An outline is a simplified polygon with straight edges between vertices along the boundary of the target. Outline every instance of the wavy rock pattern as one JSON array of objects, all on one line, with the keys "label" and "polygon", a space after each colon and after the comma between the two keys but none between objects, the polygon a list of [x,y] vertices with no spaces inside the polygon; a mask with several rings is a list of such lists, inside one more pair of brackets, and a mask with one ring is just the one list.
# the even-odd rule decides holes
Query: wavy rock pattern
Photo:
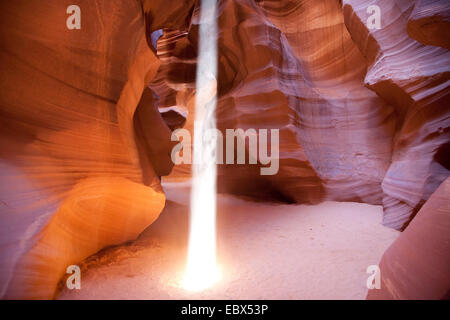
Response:
[{"label": "wavy rock pattern", "polygon": [[[365,60],[347,32],[338,2],[322,1],[264,1],[257,5],[252,1],[242,1],[230,3],[222,0],[218,16],[219,28],[219,49],[218,126],[221,130],[236,128],[249,129],[279,128],[281,133],[280,150],[280,169],[277,175],[261,177],[258,166],[227,165],[219,166],[219,190],[229,192],[265,198],[269,197],[296,202],[313,202],[324,199],[364,201],[381,205],[382,199],[381,182],[389,165],[392,139],[395,127],[395,119],[392,108],[371,91],[364,87],[363,81],[366,70]],[[158,42],[158,53],[167,76],[161,76],[165,80],[150,85],[160,96],[163,103],[176,100],[178,106],[189,110],[188,123],[193,111],[193,90],[188,95],[188,99],[175,96],[194,87],[195,63],[197,34],[196,15],[198,11],[194,9],[194,18],[188,33],[177,31],[165,32]],[[175,166],[172,176],[188,175],[188,169],[184,166]],[[321,19],[313,19],[316,10],[326,13]]]},{"label": "wavy rock pattern", "polygon": [[[384,225],[403,230],[419,211],[403,235],[385,255],[381,264],[385,291],[369,292],[369,298],[416,298],[409,293],[421,291],[422,298],[447,298],[444,285],[448,288],[447,217],[448,188],[450,163],[450,85],[449,4],[444,0],[221,0],[217,16],[219,28],[219,72],[217,82],[217,124],[219,129],[280,129],[280,168],[275,176],[260,176],[260,165],[218,165],[218,190],[258,198],[313,204],[321,200],[356,201],[384,205]],[[18,0],[0,3],[0,176],[0,298],[52,298],[57,282],[70,264],[75,264],[104,247],[133,239],[157,218],[164,205],[165,197],[160,184],[161,175],[176,180],[190,178],[190,165],[172,166],[170,155],[175,142],[170,141],[172,130],[181,127],[193,130],[199,13],[198,1],[141,0],[128,2],[117,0],[78,0],[82,13],[82,30],[68,30],[65,24],[67,3],[59,0]],[[370,4],[381,7],[381,29],[369,29],[366,24]],[[432,261],[439,273],[433,277],[423,274],[420,256]],[[393,257],[398,257],[403,267],[413,269],[414,280],[392,266]],[[415,263],[405,258],[412,248],[419,248],[411,256]]]},{"label": "wavy rock pattern", "polygon": [[253,1],[241,0],[237,1],[222,1],[218,14],[219,36],[219,50],[222,54],[219,60],[217,117],[217,126],[224,134],[226,129],[279,129],[280,142],[279,147],[280,168],[276,175],[261,177],[259,165],[219,165],[218,180],[219,190],[229,192],[266,198],[274,196],[285,200],[299,202],[316,202],[322,198],[322,184],[310,164],[300,143],[299,131],[296,126],[298,119],[295,101],[299,95],[298,91],[303,82],[300,71],[300,67],[282,33],[266,19]]},{"label": "wavy rock pattern", "polygon": [[[346,31],[338,2],[295,2],[294,10],[290,5],[294,2],[264,1],[259,8],[253,1],[222,1],[219,12],[219,50],[221,54],[219,65],[218,127],[223,130],[234,128],[251,129],[280,128],[280,169],[277,175],[261,177],[258,166],[227,165],[219,166],[219,190],[264,198],[271,197],[296,202],[314,202],[322,199],[353,200],[380,204],[382,197],[381,184],[391,156],[391,142],[395,124],[391,108],[363,85],[366,63]],[[171,57],[162,62],[179,72],[166,82],[173,88],[192,87],[194,79],[185,77],[182,73],[193,74],[192,56],[180,49],[187,45],[177,46],[173,43],[164,47],[165,54]],[[311,20],[311,16],[318,8],[329,14],[318,25],[297,22]],[[195,18],[187,37],[196,48],[196,26]],[[319,50],[329,38],[337,35],[336,39],[323,50]],[[172,40],[179,35],[173,33],[165,41]],[[243,43],[253,43],[247,47]],[[266,15],[274,22],[267,20]]]},{"label": "wavy rock pattern", "polygon": [[[445,178],[449,176],[449,157],[439,159],[439,155],[448,154],[448,143],[450,139],[450,72],[450,51],[439,47],[426,46],[410,38],[406,32],[408,20],[414,8],[414,2],[406,1],[374,1],[344,0],[344,15],[347,27],[355,42],[365,56],[369,66],[365,79],[366,85],[381,97],[395,107],[398,120],[392,162],[382,184],[384,195],[383,199],[384,211],[384,224],[399,229],[404,228],[423,204]],[[365,11],[369,5],[378,5],[381,10],[381,29],[367,29],[366,22],[368,15]]]},{"label": "wavy rock pattern", "polygon": [[[157,55],[161,65],[155,78],[149,83],[148,87],[153,91],[156,98],[155,103],[167,125],[173,130],[180,128],[184,128],[189,130],[193,137],[194,106],[195,82],[197,51],[189,38],[190,34],[186,30],[180,31],[181,30],[162,29],[162,33],[157,42]],[[185,180],[191,177],[191,164],[179,164],[174,166],[169,176],[163,178],[167,181],[170,180],[174,181]]]},{"label": "wavy rock pattern", "polygon": [[[97,1],[77,1],[82,9],[81,30],[68,30],[65,25],[67,4],[63,1],[19,1],[1,3],[0,52],[1,69],[0,88],[0,169],[2,180],[0,187],[1,210],[0,253],[0,296],[8,298],[51,298],[57,282],[65,272],[68,265],[76,263],[106,246],[133,239],[157,218],[164,205],[165,199],[157,175],[171,169],[157,167],[159,163],[170,164],[168,150],[169,131],[162,118],[146,117],[154,106],[141,101],[143,112],[138,115],[149,138],[142,142],[135,134],[133,116],[145,86],[156,73],[160,63],[147,45],[144,19],[139,2],[126,3],[119,0]],[[147,148],[139,147],[144,142]]]},{"label": "wavy rock pattern", "polygon": [[[231,5],[226,1],[221,2],[219,17],[220,34],[219,41],[220,49],[218,119],[220,128],[270,128],[269,123],[286,125],[281,147],[288,151],[281,154],[280,172],[274,177],[261,177],[256,166],[222,166],[219,170],[219,186],[222,191],[250,194],[260,198],[276,193],[281,199],[305,203],[311,200],[306,194],[315,193],[316,198],[384,204],[385,212],[384,224],[399,229],[404,228],[423,203],[448,174],[446,160],[448,136],[446,132],[448,126],[447,85],[448,73],[438,66],[448,60],[448,50],[422,45],[407,35],[406,26],[413,8],[430,7],[431,2],[397,3],[344,1],[343,5],[338,1],[310,1],[298,0],[266,1],[238,1]],[[193,86],[193,51],[183,51],[189,41],[196,48],[196,19],[186,34],[178,31],[168,33],[164,50],[171,80],[164,80],[174,91]],[[370,32],[365,25],[368,5],[378,3],[382,9],[382,29]],[[280,120],[276,112],[287,106],[283,112],[289,119]],[[242,51],[245,42],[253,44]],[[358,5],[357,13],[353,14],[353,5]],[[416,65],[412,74],[408,64]],[[414,156],[417,152],[424,153],[423,157]],[[408,79],[415,72],[417,76],[412,80]],[[177,37],[184,39],[177,44]],[[188,109],[185,98],[183,107]]]},{"label": "wavy rock pattern", "polygon": [[392,108],[376,95],[365,87],[363,81],[367,66],[364,58],[352,40],[345,26],[339,1],[318,0],[284,0],[282,1],[260,1],[265,14],[284,34],[299,64],[298,73],[303,76],[302,85],[297,85],[298,89],[295,98],[290,100],[291,106],[296,111],[298,120],[295,124],[299,133],[301,145],[305,148],[307,157],[323,182],[329,199],[348,201],[360,201],[380,205],[382,192],[380,186],[391,157],[391,142],[394,131],[395,121]]}]

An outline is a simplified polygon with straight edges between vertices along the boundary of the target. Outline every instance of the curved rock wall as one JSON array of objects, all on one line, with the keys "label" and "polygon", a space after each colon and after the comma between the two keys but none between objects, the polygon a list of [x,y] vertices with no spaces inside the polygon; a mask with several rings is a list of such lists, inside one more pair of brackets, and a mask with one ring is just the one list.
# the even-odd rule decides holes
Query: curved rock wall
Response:
[{"label": "curved rock wall", "polygon": [[[184,30],[178,30],[164,29],[161,36],[157,42],[157,55],[161,62],[161,66],[155,78],[150,82],[149,87],[157,98],[156,104],[162,116],[171,129],[183,128],[189,130],[193,138],[193,124],[195,116],[195,84],[196,70],[197,50],[190,38],[194,34]],[[167,181],[177,181],[190,179],[191,175],[191,165],[183,163],[174,166],[169,176],[163,178]],[[193,9],[193,14],[198,11]],[[192,145],[186,147],[192,149]]]},{"label": "curved rock wall", "polygon": [[[82,9],[81,30],[67,30],[66,23],[68,2],[59,0],[41,1],[20,0],[0,3],[0,60],[2,72],[0,76],[0,169],[2,180],[0,187],[1,230],[0,235],[0,296],[8,298],[51,298],[57,282],[70,264],[75,264],[103,247],[133,239],[147,226],[155,220],[164,206],[165,198],[153,166],[156,161],[170,163],[170,155],[154,157],[150,153],[140,158],[133,120],[133,116],[145,86],[156,73],[160,63],[147,45],[141,3],[116,0],[100,1],[77,1]],[[162,119],[150,118],[145,126],[165,125]],[[146,143],[155,146],[154,137]],[[167,142],[157,141],[164,147]]]},{"label": "curved rock wall", "polygon": [[[397,128],[393,150],[392,162],[383,180],[382,186],[383,190],[384,224],[402,230],[439,185],[449,174],[450,160],[436,161],[435,156],[444,152],[450,139],[450,72],[450,52],[440,47],[424,45],[409,37],[407,31],[408,20],[415,7],[415,2],[383,0],[375,1],[343,0],[346,25],[353,39],[366,58],[369,67],[365,79],[365,84],[396,109],[397,117]],[[368,18],[367,9],[368,5],[377,5],[381,10],[381,29],[368,29],[366,22]]]},{"label": "curved rock wall", "polygon": [[[428,17],[428,28],[434,23],[441,27],[447,16],[447,6],[441,1],[319,1],[315,0],[251,1],[242,0],[231,2],[221,1],[218,17],[220,32],[219,37],[218,126],[223,130],[237,128],[281,128],[280,169],[276,176],[261,177],[257,166],[219,165],[219,190],[265,198],[272,195],[279,199],[297,202],[311,202],[326,199],[384,204],[384,225],[403,230],[429,196],[448,175],[448,71],[449,53],[440,32],[433,43],[441,47],[423,45],[412,37],[420,37],[414,22],[420,17]],[[187,47],[197,48],[197,28],[195,18],[188,31],[169,31],[162,42],[168,76],[164,82],[170,87],[172,100],[186,108],[188,99],[177,99],[186,88],[193,88],[195,52]],[[371,4],[381,7],[381,30],[370,30],[366,22],[370,15],[367,10]]]},{"label": "curved rock wall", "polygon": [[[274,175],[261,176],[259,165],[242,165],[232,164],[219,166],[218,180],[219,190],[266,198],[271,197],[297,202],[317,202],[323,198],[322,183],[308,160],[300,140],[300,133],[297,126],[300,121],[297,108],[301,90],[304,85],[301,68],[283,34],[267,20],[253,1],[241,0],[237,1],[222,1],[219,11],[219,50],[222,54],[219,60],[217,120],[217,126],[225,134],[225,129],[279,129],[279,172]],[[268,151],[272,148],[269,141]]]},{"label": "curved rock wall", "polygon": [[[363,201],[378,204],[382,201],[381,182],[389,165],[395,124],[394,110],[369,89],[365,88],[363,82],[366,69],[365,60],[345,28],[341,8],[337,1],[264,1],[257,4],[253,1],[222,1],[218,15],[220,32],[219,36],[218,125],[225,135],[225,129],[280,129],[280,169],[276,175],[261,177],[258,166],[219,165],[218,190],[265,198],[269,197],[296,202],[314,202],[325,199]],[[176,90],[182,87],[192,87],[194,80],[187,75],[193,74],[192,56],[183,44],[173,44],[180,35],[172,32],[159,41],[172,44],[164,46],[165,60],[168,69],[177,70],[164,82]],[[196,23],[194,19],[187,35],[181,39],[188,39],[196,47]],[[325,15],[318,18],[313,17],[319,11]]]},{"label": "curved rock wall", "polygon": [[379,300],[392,299],[436,300],[438,299],[450,299],[450,258],[449,254],[450,250],[450,178],[444,181],[421,209],[408,227],[390,247],[385,252],[380,263],[381,277],[381,289],[369,290],[367,298]]},{"label": "curved rock wall", "polygon": [[298,72],[303,76],[302,83],[297,92],[295,100],[291,100],[291,106],[296,109],[298,119],[296,126],[300,136],[300,142],[304,147],[309,160],[324,184],[328,199],[347,201],[360,201],[380,205],[382,198],[381,182],[389,165],[391,157],[391,145],[395,127],[395,118],[392,108],[364,85],[364,77],[367,66],[365,59],[354,43],[344,24],[340,1],[320,0],[293,0],[259,2],[266,16],[283,32],[299,64]]},{"label": "curved rock wall", "polygon": [[[69,264],[75,264],[104,247],[132,239],[156,219],[164,205],[165,198],[160,183],[161,175],[177,180],[190,177],[190,165],[172,166],[170,155],[174,142],[170,141],[171,131],[182,126],[193,131],[199,10],[198,1],[143,0],[126,2],[118,0],[78,0],[83,13],[81,30],[67,30],[67,0],[17,0],[0,3],[0,175],[0,296],[8,298],[52,298],[56,284]],[[279,129],[279,172],[274,176],[261,176],[260,165],[218,165],[218,191],[288,202],[313,203],[327,199],[384,204],[384,225],[403,230],[425,202],[449,175],[450,145],[448,2],[443,0],[263,0],[221,0],[217,16],[219,28],[219,70],[217,82],[217,126],[225,134],[225,129]],[[427,221],[420,212],[409,228],[411,234],[434,233],[422,246],[423,251],[443,234],[438,217]],[[381,29],[369,29],[367,9],[372,4],[381,8]],[[405,290],[397,286],[393,275],[391,284],[385,282],[389,297],[406,297]],[[388,274],[392,274],[389,264],[392,248],[381,263]],[[397,246],[403,246],[414,237],[406,234]],[[436,252],[437,265],[445,267],[445,259]],[[443,296],[441,290],[433,289],[427,297]],[[429,211],[434,205],[428,204],[421,211]]]}]

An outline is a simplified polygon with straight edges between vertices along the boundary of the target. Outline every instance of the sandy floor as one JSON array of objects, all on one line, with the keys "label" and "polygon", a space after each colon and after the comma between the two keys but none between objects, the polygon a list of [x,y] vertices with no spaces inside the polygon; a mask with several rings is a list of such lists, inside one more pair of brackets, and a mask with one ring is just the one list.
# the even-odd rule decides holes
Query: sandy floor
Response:
[{"label": "sandy floor", "polygon": [[58,299],[359,299],[364,299],[367,293],[366,282],[368,275],[366,271],[367,266],[377,264],[386,248],[395,240],[399,232],[381,226],[382,207],[355,203],[326,202],[316,206],[296,205],[285,205],[250,202],[230,196],[220,195],[218,199],[218,258],[223,278],[211,288],[199,293],[186,292],[180,285],[186,261],[189,193],[187,187],[180,184],[166,183],[165,188],[168,200],[166,207],[157,221],[143,232],[137,240],[129,244],[106,249],[82,263],[81,290],[62,289]]}]

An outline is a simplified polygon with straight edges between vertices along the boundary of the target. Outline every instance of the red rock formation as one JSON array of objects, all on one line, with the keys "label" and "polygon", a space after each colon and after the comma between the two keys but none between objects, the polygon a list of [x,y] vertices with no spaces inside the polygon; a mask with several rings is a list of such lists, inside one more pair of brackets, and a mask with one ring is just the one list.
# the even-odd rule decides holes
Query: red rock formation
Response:
[{"label": "red rock formation", "polygon": [[[335,2],[297,2],[295,11],[281,2],[263,1],[263,11],[251,1],[222,1],[219,12],[219,50],[221,54],[219,68],[218,127],[223,130],[233,128],[276,128],[281,129],[280,170],[276,176],[261,177],[258,166],[226,165],[219,167],[219,190],[265,198],[270,196],[296,202],[308,202],[326,198],[381,203],[381,182],[389,163],[394,121],[391,108],[363,85],[366,63],[344,27],[340,6]],[[179,87],[180,79],[188,79],[182,85],[192,87],[193,79],[182,75],[194,73],[186,71],[192,58],[186,51],[172,49],[165,46],[167,68],[178,71],[166,82],[173,88]],[[319,29],[313,30],[318,25],[297,22],[310,20],[319,7],[330,16],[324,16]],[[195,19],[188,37],[196,48],[196,27]],[[319,51],[329,37],[338,35],[329,48]],[[286,33],[287,25],[296,25],[294,32]],[[173,40],[177,34],[173,33],[164,40]],[[276,26],[266,19],[265,14],[275,22]],[[323,182],[327,194],[321,191]],[[243,47],[242,43],[253,43]],[[333,62],[327,63],[332,56]]]},{"label": "red rock formation", "polygon": [[218,14],[219,36],[219,50],[222,54],[219,60],[217,120],[217,126],[224,134],[226,129],[279,129],[279,172],[275,175],[261,176],[259,165],[225,165],[219,166],[218,180],[219,190],[265,198],[271,197],[298,202],[315,202],[323,198],[322,185],[319,178],[310,164],[300,141],[298,102],[301,96],[300,90],[305,86],[301,68],[283,34],[265,18],[261,11],[253,1],[241,0],[237,1],[222,1]]},{"label": "red rock formation", "polygon": [[[139,118],[152,137],[145,140],[144,156],[139,157],[139,138],[135,136],[133,116],[145,86],[156,73],[160,63],[147,45],[142,8],[138,2],[126,3],[120,0],[96,1],[81,0],[77,2],[82,11],[81,30],[68,30],[66,24],[68,3],[64,1],[19,1],[1,2],[0,53],[1,68],[0,85],[0,149],[2,182],[0,186],[1,212],[0,295],[9,298],[51,298],[57,282],[69,264],[77,263],[107,245],[115,244],[135,238],[143,229],[154,221],[163,207],[165,199],[157,175],[170,169],[157,167],[161,163],[170,164],[170,155],[160,150],[171,150],[167,140],[170,132],[166,126],[166,137],[154,135],[156,125],[160,127],[159,133],[164,132],[164,123],[161,117]],[[154,106],[142,100],[143,116],[147,115]]]},{"label": "red rock formation", "polygon": [[[410,38],[406,32],[408,20],[414,8],[414,2],[408,1],[375,0],[371,1],[344,0],[344,14],[346,25],[353,39],[364,55],[369,66],[365,79],[366,85],[381,97],[395,107],[398,120],[392,162],[382,184],[383,192],[384,224],[394,228],[401,229],[405,227],[423,203],[449,174],[449,166],[448,159],[443,163],[435,160],[435,155],[442,152],[450,138],[449,128],[450,124],[450,92],[449,88],[450,52],[442,48],[424,45]],[[381,10],[381,29],[368,29],[366,22],[368,18],[367,9],[368,5],[378,5]]]},{"label": "red rock formation", "polygon": [[450,50],[450,38],[447,31],[450,29],[450,2],[446,0],[416,0],[413,12],[411,14],[408,20],[407,29],[408,35],[412,38],[426,45],[440,46]]},{"label": "red rock formation", "polygon": [[162,29],[181,30],[186,30],[190,27],[192,13],[196,0],[182,0],[178,1],[156,0],[140,0],[145,18],[146,26],[146,35],[150,47],[151,45],[151,35],[154,31]]},{"label": "red rock formation", "polygon": [[[195,83],[197,50],[191,42],[187,31],[174,30],[164,29],[162,34],[157,43],[157,55],[161,62],[161,66],[155,78],[150,82],[149,87],[154,93],[156,97],[156,104],[163,118],[171,129],[184,128],[189,130],[193,137],[193,131],[195,92]],[[191,165],[182,163],[174,166],[170,175],[164,179],[177,181],[191,178]]]},{"label": "red rock formation", "polygon": [[381,288],[369,290],[367,299],[448,299],[450,295],[450,255],[450,178],[445,180],[425,204],[408,227],[392,245],[385,252],[380,262],[381,278]]},{"label": "red rock formation", "polygon": [[[146,86],[134,114],[134,119],[135,137],[140,153],[141,162],[145,162],[149,160],[151,167],[155,170],[156,175],[160,176],[169,174],[173,166],[170,156],[172,148],[176,142],[170,142],[172,132],[156,106],[154,93]],[[149,166],[142,166],[144,176],[144,180],[151,181],[152,172],[145,169]]]},{"label": "red rock formation", "polygon": [[[263,190],[287,200],[302,202],[312,200],[304,194],[313,194],[320,199],[351,200],[384,205],[386,213],[384,223],[398,229],[403,228],[436,187],[448,174],[444,157],[435,158],[445,153],[447,119],[447,93],[445,68],[437,68],[437,63],[447,61],[447,50],[424,46],[409,38],[405,30],[412,5],[380,4],[383,9],[394,14],[381,15],[386,28],[372,32],[378,34],[389,53],[384,53],[365,25],[367,7],[377,2],[360,3],[358,11],[361,16],[351,15],[353,2],[344,2],[345,22],[339,1],[266,0],[258,1],[259,7],[251,1],[238,1],[231,5],[226,1],[221,2],[219,14],[219,44],[220,48],[218,122],[219,128],[268,128],[270,123],[286,123],[282,144],[289,152],[281,154],[280,172],[274,177],[261,177],[256,166],[224,166],[219,169],[219,190],[237,193],[248,193],[257,197],[267,197]],[[185,49],[190,46],[196,47],[196,22],[187,33],[177,32],[166,33],[164,52],[168,77],[164,83],[176,91],[184,87],[193,88],[193,51]],[[413,48],[405,54],[409,62],[420,66],[417,81],[402,79],[411,76],[400,53]],[[424,156],[410,159],[418,148],[424,151]],[[395,12],[405,5],[405,13],[399,19]],[[322,183],[326,193],[320,196],[317,188]],[[412,188],[405,181],[411,179],[417,182]],[[253,43],[243,51],[242,43]],[[268,83],[256,89],[258,81]],[[396,20],[394,26],[387,23],[390,19]],[[428,73],[435,74],[431,82]],[[390,164],[394,149],[394,164]],[[176,94],[171,93],[173,105]],[[419,132],[415,128],[427,128]],[[390,42],[397,45],[389,48]],[[392,138],[396,137],[394,148]],[[374,71],[375,64],[379,71]]]},{"label": "red rock formation", "polygon": [[[166,201],[158,177],[167,175],[174,180],[189,178],[190,165],[172,166],[170,155],[174,142],[170,141],[171,131],[182,126],[193,130],[199,13],[198,1],[143,0],[127,2],[116,0],[78,0],[82,13],[82,30],[67,30],[66,1],[17,0],[0,3],[0,172],[2,179],[0,186],[0,296],[10,298],[51,298],[56,284],[68,265],[76,263],[106,246],[132,239],[156,219]],[[404,228],[423,204],[449,174],[450,140],[448,10],[448,3],[443,0],[394,1],[390,0],[221,0],[217,14],[219,30],[219,71],[217,85],[217,124],[219,129],[280,129],[280,169],[275,176],[260,176],[260,165],[218,165],[218,190],[257,198],[310,203],[326,199],[384,204],[384,225],[400,229]],[[386,273],[384,297],[411,297],[409,290],[424,288],[423,297],[442,297],[445,293],[434,281],[445,279],[441,274],[431,280],[429,288],[422,283],[423,274],[408,287],[401,284],[404,274],[395,279],[391,252],[410,251],[417,235],[425,240],[419,247],[425,252],[449,230],[442,216],[419,213],[401,240],[385,256],[381,266]],[[381,9],[381,30],[371,30],[366,25],[368,5],[378,5]],[[441,252],[429,250],[428,254],[439,270],[449,266]],[[421,211],[430,212],[442,192],[442,187]],[[421,274],[419,261],[413,273]]]},{"label": "red rock formation", "polygon": [[[323,197],[321,183],[308,161],[299,140],[299,134],[296,124],[298,116],[294,102],[298,94],[295,87],[302,84],[303,79],[299,72],[299,66],[292,54],[291,49],[279,30],[269,23],[258,7],[251,1],[222,1],[218,14],[220,60],[219,58],[217,125],[225,135],[225,129],[280,129],[281,144],[280,151],[280,170],[277,175],[261,177],[259,165],[220,165],[218,177],[219,191],[241,194],[262,198],[273,198],[291,201],[304,202],[317,201]],[[169,96],[176,97],[176,105],[188,110],[188,118],[184,127],[192,131],[193,126],[195,94],[195,65],[198,25],[198,7],[194,12],[194,20],[188,33],[173,31],[165,32],[158,42],[158,55],[161,59],[162,67],[166,74],[163,81],[155,81],[150,84],[151,88],[161,94],[161,103],[167,103]],[[176,165],[170,177],[172,179],[189,176],[190,167],[186,165]],[[248,42],[253,44],[249,46],[241,45]],[[174,103],[172,98],[170,104]]]},{"label": "red rock formation", "polygon": [[297,120],[295,124],[299,133],[300,141],[310,162],[323,182],[329,199],[348,201],[360,201],[377,204],[381,203],[382,191],[380,186],[391,157],[391,144],[394,128],[394,119],[391,107],[363,85],[367,64],[345,27],[341,7],[338,1],[320,0],[297,0],[269,1],[265,0],[260,2],[266,16],[281,30],[299,63],[298,71],[303,77],[301,85],[297,85],[295,99],[290,99],[290,105],[296,112]]}]

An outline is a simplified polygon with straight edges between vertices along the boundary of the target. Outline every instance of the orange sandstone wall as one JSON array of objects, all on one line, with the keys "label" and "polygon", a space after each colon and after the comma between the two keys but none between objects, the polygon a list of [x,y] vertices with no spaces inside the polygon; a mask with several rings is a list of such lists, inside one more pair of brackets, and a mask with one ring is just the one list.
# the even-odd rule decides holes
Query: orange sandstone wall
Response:
[{"label": "orange sandstone wall", "polygon": [[[0,215],[0,296],[7,298],[52,298],[57,281],[65,272],[68,265],[76,263],[106,246],[134,239],[142,230],[156,219],[164,206],[165,198],[153,162],[158,161],[170,162],[170,158],[156,159],[149,154],[140,157],[133,122],[133,116],[145,86],[155,75],[160,63],[147,44],[145,33],[145,22],[141,4],[136,1],[76,1],[82,9],[81,30],[68,30],[66,26],[66,9],[72,2],[59,0],[41,1],[20,0],[0,3],[0,62],[2,71],[0,77]],[[169,146],[163,134],[145,142],[150,145]],[[163,125],[162,119],[151,118],[145,125]],[[155,107],[148,103],[147,108]]]}]

